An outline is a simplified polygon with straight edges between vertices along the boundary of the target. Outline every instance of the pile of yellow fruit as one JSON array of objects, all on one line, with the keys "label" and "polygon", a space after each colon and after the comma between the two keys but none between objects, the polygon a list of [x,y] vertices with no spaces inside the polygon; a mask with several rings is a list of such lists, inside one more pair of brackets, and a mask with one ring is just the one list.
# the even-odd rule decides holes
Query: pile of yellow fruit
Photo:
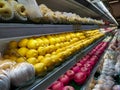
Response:
[{"label": "pile of yellow fruit", "polygon": [[22,62],[26,62],[31,63],[34,67],[37,75],[41,75],[45,72],[49,70],[51,70],[56,66],[60,64],[65,61],[65,58],[69,56],[75,52],[87,46],[102,36],[104,35],[98,31],[100,30],[92,30],[90,31],[72,32],[58,34],[35,37],[26,38],[22,39],[19,41],[18,42],[14,41],[9,42],[8,46],[9,48],[5,51],[4,56],[5,59],[11,59],[17,62],[18,63]]}]

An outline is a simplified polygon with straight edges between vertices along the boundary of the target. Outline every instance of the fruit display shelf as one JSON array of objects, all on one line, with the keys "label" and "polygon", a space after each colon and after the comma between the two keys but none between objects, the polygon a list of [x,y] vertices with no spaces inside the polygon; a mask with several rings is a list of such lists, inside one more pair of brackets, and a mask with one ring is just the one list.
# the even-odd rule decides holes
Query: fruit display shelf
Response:
[{"label": "fruit display shelf", "polygon": [[42,89],[43,90],[47,89],[45,88],[47,87],[53,82],[58,79],[58,77],[64,73],[73,66],[76,62],[78,58],[79,55],[79,58],[82,58],[84,55],[86,53],[92,49],[93,49],[94,45],[95,46],[100,42],[106,37],[106,35],[100,38],[100,39],[93,43],[83,50],[80,51],[82,52],[79,51],[67,58],[69,60],[65,60],[67,61],[65,62],[59,66],[57,67],[46,75],[47,76],[36,78],[35,82],[31,85],[30,86],[22,87],[17,88],[17,90],[39,90],[41,87]]},{"label": "fruit display shelf", "polygon": [[56,34],[66,32],[72,32],[77,30],[77,31],[79,30],[83,31],[81,30],[90,30],[97,29],[100,27],[97,25],[57,25],[43,24],[39,25],[41,24],[19,24],[11,23],[7,24],[5,23],[1,23],[0,26],[0,38],[4,38],[17,37],[22,36],[35,35],[39,34],[40,35],[52,34]]}]

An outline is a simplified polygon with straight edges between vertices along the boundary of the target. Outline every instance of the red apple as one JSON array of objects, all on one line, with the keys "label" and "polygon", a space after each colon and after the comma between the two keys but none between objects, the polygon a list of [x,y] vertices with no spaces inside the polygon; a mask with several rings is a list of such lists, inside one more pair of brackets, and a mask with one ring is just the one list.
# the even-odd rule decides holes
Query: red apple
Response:
[{"label": "red apple", "polygon": [[76,90],[71,86],[66,86],[62,89],[65,90]]},{"label": "red apple", "polygon": [[78,62],[82,64],[86,63],[87,60],[83,60],[85,59],[82,60]]},{"label": "red apple", "polygon": [[58,81],[52,85],[52,90],[62,90],[63,88],[63,83],[59,81]]},{"label": "red apple", "polygon": [[103,50],[100,50],[96,52],[95,55],[97,55],[99,58],[103,52]]},{"label": "red apple", "polygon": [[85,82],[87,77],[85,73],[81,72],[77,72],[79,73],[76,73],[74,77],[74,81],[79,85],[84,84],[84,82]]},{"label": "red apple", "polygon": [[79,72],[80,69],[79,66],[74,66],[72,69],[75,73]]},{"label": "red apple", "polygon": [[98,59],[99,58],[95,55],[93,55],[90,59],[90,61],[92,61],[96,62]]},{"label": "red apple", "polygon": [[87,61],[87,58],[89,57],[85,57],[80,60],[82,61]]},{"label": "red apple", "polygon": [[95,62],[93,61],[89,61],[85,62],[88,63],[93,67],[95,64]]},{"label": "red apple", "polygon": [[49,89],[50,87],[51,89],[53,85],[59,82],[59,80],[58,82],[57,80],[53,82],[48,88]]},{"label": "red apple", "polygon": [[86,55],[84,58],[88,60],[90,57],[90,55]]},{"label": "red apple", "polygon": [[76,62],[76,66],[80,66],[78,67],[80,68],[84,65],[78,62],[77,64]]},{"label": "red apple", "polygon": [[67,85],[69,83],[70,79],[67,75],[63,74],[65,75],[60,76],[60,78],[58,80],[64,84],[62,85]]},{"label": "red apple", "polygon": [[80,72],[84,72],[87,76],[90,74],[90,68],[84,67],[83,66],[80,70]]},{"label": "red apple", "polygon": [[93,67],[90,65],[92,64],[86,63],[85,62],[84,67],[89,68],[90,68],[90,72],[91,71]]},{"label": "red apple", "polygon": [[73,79],[73,78],[75,74],[76,73],[72,70],[68,70],[66,73],[66,75],[71,79],[69,80]]}]

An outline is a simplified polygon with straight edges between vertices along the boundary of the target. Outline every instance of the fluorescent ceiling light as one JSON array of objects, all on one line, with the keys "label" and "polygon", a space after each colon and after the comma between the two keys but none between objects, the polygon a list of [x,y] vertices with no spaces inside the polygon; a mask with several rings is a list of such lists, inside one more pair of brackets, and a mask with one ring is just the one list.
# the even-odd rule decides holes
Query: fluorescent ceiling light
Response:
[{"label": "fluorescent ceiling light", "polygon": [[108,2],[111,4],[119,2],[119,0],[115,0],[113,1]]}]

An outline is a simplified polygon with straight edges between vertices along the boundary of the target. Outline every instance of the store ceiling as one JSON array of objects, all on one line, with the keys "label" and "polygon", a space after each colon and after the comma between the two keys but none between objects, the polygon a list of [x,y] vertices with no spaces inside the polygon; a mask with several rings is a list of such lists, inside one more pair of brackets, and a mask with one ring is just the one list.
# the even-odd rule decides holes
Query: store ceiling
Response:
[{"label": "store ceiling", "polygon": [[103,0],[103,1],[109,10],[115,18],[119,24],[120,26],[120,0]]}]

